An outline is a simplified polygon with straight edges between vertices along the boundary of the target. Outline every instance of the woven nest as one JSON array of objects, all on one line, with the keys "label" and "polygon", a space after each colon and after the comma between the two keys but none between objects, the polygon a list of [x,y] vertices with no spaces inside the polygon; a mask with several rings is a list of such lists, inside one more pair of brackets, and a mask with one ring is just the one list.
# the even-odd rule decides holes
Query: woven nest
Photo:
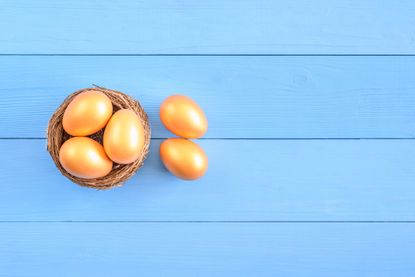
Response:
[{"label": "woven nest", "polygon": [[[143,164],[146,157],[149,151],[150,139],[150,127],[147,115],[139,103],[129,96],[121,92],[96,86],[93,88],[87,88],[79,90],[68,96],[55,112],[50,119],[47,130],[47,149],[56,165],[62,174],[78,185],[99,189],[108,189],[122,185],[124,181],[128,180]],[[113,113],[120,109],[129,109],[135,112],[140,118],[144,128],[145,139],[143,151],[139,159],[132,163],[124,165],[114,163],[112,171],[107,175],[100,178],[90,179],[78,178],[68,173],[61,165],[59,161],[59,151],[63,143],[71,137],[63,130],[62,120],[64,112],[71,101],[76,95],[89,90],[95,90],[105,93],[109,98],[113,105]],[[102,145],[103,129],[89,137],[101,143]]]}]

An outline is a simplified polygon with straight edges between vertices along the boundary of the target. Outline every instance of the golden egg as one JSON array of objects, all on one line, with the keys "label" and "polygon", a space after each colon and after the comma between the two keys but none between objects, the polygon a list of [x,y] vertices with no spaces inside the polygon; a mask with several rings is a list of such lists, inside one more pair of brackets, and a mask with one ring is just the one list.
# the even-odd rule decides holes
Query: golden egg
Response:
[{"label": "golden egg", "polygon": [[90,90],[79,94],[69,103],[64,113],[62,122],[64,130],[69,134],[73,136],[87,136],[95,133],[101,129],[106,125],[112,114],[113,108],[111,100],[102,92],[94,90]]},{"label": "golden egg", "polygon": [[206,133],[208,126],[207,119],[202,109],[189,97],[181,95],[173,95],[165,99],[160,108],[160,119],[166,128],[173,133],[181,137],[188,138],[199,138]]},{"label": "golden egg", "polygon": [[202,148],[195,143],[189,140],[181,138],[171,138],[164,141],[160,146],[160,156],[163,163],[170,172],[181,179],[192,180],[199,178],[204,175],[208,167],[208,159]]},{"label": "golden egg", "polygon": [[144,128],[140,119],[135,112],[127,109],[121,109],[112,116],[107,125],[104,132],[103,142],[105,150],[110,159],[119,164],[128,164],[134,162],[141,156],[143,151],[145,138],[144,133]]},{"label": "golden egg", "polygon": [[98,178],[106,176],[112,169],[113,163],[107,156],[101,144],[90,138],[86,137],[74,137],[64,142],[60,149],[59,158],[60,163],[67,172],[77,177],[88,179]]}]

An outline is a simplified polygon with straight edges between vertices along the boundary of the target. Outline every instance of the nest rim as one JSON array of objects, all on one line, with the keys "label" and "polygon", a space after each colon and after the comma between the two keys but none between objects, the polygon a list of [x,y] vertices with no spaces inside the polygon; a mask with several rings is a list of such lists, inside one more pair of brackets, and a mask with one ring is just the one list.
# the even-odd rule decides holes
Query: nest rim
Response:
[{"label": "nest rim", "polygon": [[[94,85],[94,87],[85,88],[78,90],[67,96],[61,104],[52,115],[49,121],[47,129],[47,150],[56,166],[62,174],[73,182],[81,186],[103,190],[121,186],[129,179],[143,166],[144,162],[148,155],[149,151],[151,132],[148,116],[138,101],[130,96],[122,92]],[[110,173],[103,177],[90,179],[80,178],[68,173],[62,166],[59,161],[59,154],[60,148],[65,141],[72,137],[64,131],[62,123],[63,114],[71,101],[78,95],[84,92],[91,91],[99,91],[105,94],[111,100],[113,107],[113,114],[120,109],[129,109],[136,113],[140,120],[144,128],[144,147],[140,156],[135,162],[123,165],[113,162],[113,167]],[[87,137],[91,138],[98,142],[102,145],[102,139],[105,127],[103,129]]]}]

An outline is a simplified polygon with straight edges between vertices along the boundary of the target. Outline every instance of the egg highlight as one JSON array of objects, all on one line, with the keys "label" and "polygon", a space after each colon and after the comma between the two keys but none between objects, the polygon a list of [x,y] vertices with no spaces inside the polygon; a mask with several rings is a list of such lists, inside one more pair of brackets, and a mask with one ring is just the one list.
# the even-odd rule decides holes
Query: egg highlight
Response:
[{"label": "egg highlight", "polygon": [[62,122],[64,130],[69,134],[73,136],[88,136],[94,134],[105,126],[113,113],[113,108],[111,100],[102,92],[94,90],[90,90],[81,93],[74,97],[74,99],[70,102],[65,111],[63,117]]},{"label": "egg highlight", "polygon": [[90,138],[86,137],[73,137],[64,142],[60,149],[59,158],[60,163],[67,172],[79,178],[91,179],[103,177],[110,173],[112,169],[113,163],[107,156],[101,144]]},{"label": "egg highlight", "polygon": [[119,164],[128,164],[137,160],[142,154],[144,146],[145,136],[144,128],[137,114],[131,110],[126,109],[122,109],[113,114],[104,131],[103,142],[104,148],[106,153],[111,160]]},{"label": "egg highlight", "polygon": [[194,180],[203,176],[207,170],[208,166],[208,159],[203,149],[195,143],[189,140],[181,138],[170,138],[161,143],[160,148],[160,158],[167,169],[175,176],[185,180]]},{"label": "egg highlight", "polygon": [[167,129],[176,135],[185,138],[199,138],[206,133],[208,126],[208,122],[204,112],[195,101],[188,97],[183,95],[172,95],[164,100],[160,108],[160,117],[161,121]]}]

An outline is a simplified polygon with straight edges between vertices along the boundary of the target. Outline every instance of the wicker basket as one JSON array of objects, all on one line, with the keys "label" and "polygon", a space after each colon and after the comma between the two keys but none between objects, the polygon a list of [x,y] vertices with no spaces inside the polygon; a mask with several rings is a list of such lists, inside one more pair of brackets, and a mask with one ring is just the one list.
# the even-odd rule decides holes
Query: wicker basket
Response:
[{"label": "wicker basket", "polygon": [[[63,175],[67,177],[75,183],[82,186],[89,187],[102,190],[120,186],[128,179],[142,166],[149,151],[150,139],[150,125],[147,115],[139,103],[129,96],[121,92],[96,86],[93,88],[87,88],[79,90],[68,96],[55,112],[50,119],[47,130],[47,149],[56,165]],[[133,110],[139,116],[144,127],[145,135],[144,149],[139,159],[130,164],[122,165],[114,163],[112,171],[107,175],[103,177],[94,179],[85,179],[76,177],[68,173],[61,165],[59,161],[59,151],[62,144],[71,137],[64,130],[62,124],[62,120],[65,109],[74,97],[79,94],[89,90],[97,90],[106,94],[112,102],[114,112],[122,108]],[[103,129],[88,137],[102,143]]]}]

